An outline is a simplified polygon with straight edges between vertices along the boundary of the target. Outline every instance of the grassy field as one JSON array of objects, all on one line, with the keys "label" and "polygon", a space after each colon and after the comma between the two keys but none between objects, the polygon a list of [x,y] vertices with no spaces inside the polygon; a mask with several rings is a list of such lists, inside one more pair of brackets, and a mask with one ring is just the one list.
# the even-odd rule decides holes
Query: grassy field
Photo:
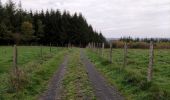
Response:
[{"label": "grassy field", "polygon": [[41,47],[32,46],[34,47],[28,46],[30,47],[24,46],[18,47],[18,66],[22,73],[21,82],[21,86],[20,84],[21,89],[16,94],[16,90],[12,88],[13,84],[11,82],[11,78],[10,71],[12,68],[12,47],[7,47],[3,46],[5,47],[0,47],[0,93],[0,100],[36,100],[39,95],[40,94],[41,94],[43,90],[45,90],[49,80],[53,74],[57,69],[59,65],[62,61],[64,56],[68,51],[67,49],[61,48],[52,47],[52,51],[50,54],[50,48],[48,47],[42,47],[42,51],[43,56],[41,58]]},{"label": "grassy field", "polygon": [[[40,58],[41,52],[41,47],[35,46],[22,46],[18,47],[18,65],[21,66],[27,63],[36,59]],[[12,59],[13,47],[11,46],[5,47],[7,46],[1,46],[0,49],[0,63],[1,67],[0,70],[0,74],[3,73],[7,72],[11,67],[12,65]],[[43,55],[49,54],[50,52],[50,48],[48,47],[43,47],[42,54],[43,52]],[[59,49],[54,48],[53,51],[53,53],[56,53]]]},{"label": "grassy field", "polygon": [[[88,99],[92,100],[96,99],[95,94],[94,96],[94,91],[88,79],[88,76],[85,68],[80,60],[80,49],[76,48],[60,48],[52,47],[52,53],[49,47],[43,47],[42,51],[43,56],[41,56],[41,47],[35,46],[22,46],[18,47],[18,66],[21,73],[22,77],[20,77],[21,81],[19,93],[13,87],[14,84],[10,81],[14,79],[11,74],[12,64],[12,47],[8,46],[1,46],[0,49],[0,100],[37,100],[40,95],[47,87],[49,80],[62,62],[65,54],[69,54],[69,60],[65,75],[63,80],[62,86],[63,84],[62,99],[64,100],[73,99],[71,100],[78,99]],[[155,50],[154,65],[153,79],[151,83],[146,82],[147,69],[149,61],[149,50],[145,49],[129,49],[128,51],[127,64],[126,68],[123,68],[123,49],[113,49],[113,62],[112,64],[108,61],[109,57],[109,49],[104,49],[104,55],[102,58],[100,53],[95,52],[89,49],[85,49],[86,53],[90,60],[95,64],[97,69],[108,81],[112,85],[116,86],[121,92],[128,100],[169,100],[170,98],[170,50],[166,49],[159,49]]]},{"label": "grassy field", "polygon": [[153,75],[153,79],[151,83],[146,82],[147,69],[149,61],[149,51],[145,49],[132,49],[128,50],[127,65],[125,69],[122,69],[123,65],[123,50],[121,49],[113,49],[113,62],[111,65],[108,60],[109,58],[109,50],[105,49],[104,53],[104,57],[101,57],[101,54],[99,54],[91,50],[87,49],[86,52],[89,58],[95,64],[97,69],[105,76],[110,84],[114,85],[125,95],[128,100],[169,100],[170,98],[170,50],[166,49],[162,50],[155,50],[154,68]]}]

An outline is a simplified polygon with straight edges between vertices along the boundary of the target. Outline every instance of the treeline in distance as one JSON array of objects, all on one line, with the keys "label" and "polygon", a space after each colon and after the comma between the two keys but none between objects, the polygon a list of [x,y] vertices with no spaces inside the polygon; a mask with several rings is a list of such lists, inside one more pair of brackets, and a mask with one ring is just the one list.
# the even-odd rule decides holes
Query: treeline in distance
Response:
[{"label": "treeline in distance", "polygon": [[70,43],[76,46],[80,45],[84,46],[91,42],[101,43],[106,41],[105,37],[103,36],[101,32],[100,33],[94,30],[91,25],[88,24],[86,20],[83,16],[82,14],[78,14],[76,13],[72,15],[68,12],[67,11],[61,12],[59,11],[61,10],[52,10],[54,9],[44,11],[44,10],[40,11],[36,11],[34,12],[30,10],[30,11],[23,10],[21,2],[20,2],[17,7],[16,5],[12,0],[8,0],[7,4],[2,4],[0,0],[0,45],[13,44],[15,43],[20,44],[28,44],[32,43],[37,44],[42,44],[46,45],[51,43],[53,44],[57,44],[61,46]]}]

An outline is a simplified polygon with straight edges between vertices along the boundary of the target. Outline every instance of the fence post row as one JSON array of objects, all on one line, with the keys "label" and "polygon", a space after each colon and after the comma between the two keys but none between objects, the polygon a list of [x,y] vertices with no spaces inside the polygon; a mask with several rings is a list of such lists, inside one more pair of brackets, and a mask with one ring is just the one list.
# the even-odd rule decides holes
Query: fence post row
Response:
[{"label": "fence post row", "polygon": [[[153,71],[154,57],[154,44],[151,40],[150,44],[149,57],[149,62],[147,74],[147,80],[149,83],[152,79],[153,75]],[[105,44],[103,43],[95,43],[93,42],[89,44],[89,47],[93,49],[93,50],[97,50],[95,49],[100,50],[101,50],[101,56],[104,57],[104,52]],[[123,67],[124,69],[127,65],[127,60],[128,50],[128,46],[126,42],[124,44],[124,56],[123,63]],[[110,55],[109,58],[111,64],[112,62],[112,50],[113,50],[112,46],[112,42],[110,42]]]},{"label": "fence post row", "polygon": [[154,52],[154,46],[152,40],[150,43],[150,47],[149,58],[149,62],[148,71],[147,75],[148,73],[147,77],[147,81],[150,82],[152,79],[153,70],[153,66]]}]

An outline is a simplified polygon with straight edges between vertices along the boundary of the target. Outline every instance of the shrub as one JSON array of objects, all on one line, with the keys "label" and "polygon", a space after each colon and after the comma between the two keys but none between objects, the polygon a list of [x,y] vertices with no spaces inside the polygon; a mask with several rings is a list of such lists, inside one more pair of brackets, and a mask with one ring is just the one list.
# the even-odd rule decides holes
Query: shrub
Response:
[{"label": "shrub", "polygon": [[[132,42],[128,42],[128,48],[134,48],[135,49],[140,48],[141,49],[145,49],[149,48],[149,43],[145,42],[134,42],[130,41]],[[166,42],[159,42],[161,43],[156,43],[154,44],[154,48],[159,49],[170,49],[170,43]],[[124,46],[124,42],[122,41],[115,41],[112,43],[114,49],[115,48],[123,48]]]},{"label": "shrub", "polygon": [[27,85],[29,83],[29,79],[27,77],[26,71],[25,73],[22,69],[18,69],[18,71],[10,71],[9,77],[8,80],[9,78],[8,83],[9,87],[8,92],[15,92],[23,90]]}]

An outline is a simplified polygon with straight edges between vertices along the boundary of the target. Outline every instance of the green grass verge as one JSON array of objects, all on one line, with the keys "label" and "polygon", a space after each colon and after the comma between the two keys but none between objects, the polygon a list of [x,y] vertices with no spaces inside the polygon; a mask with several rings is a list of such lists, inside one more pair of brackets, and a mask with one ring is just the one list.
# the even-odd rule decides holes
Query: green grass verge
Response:
[{"label": "green grass verge", "polygon": [[[44,47],[43,50],[43,57],[40,57],[39,52],[40,49],[37,47],[19,47],[19,51],[20,50],[23,52],[19,52],[19,69],[22,71],[21,82],[20,86],[23,87],[18,91],[20,92],[16,92],[13,88],[10,82],[10,77],[9,70],[10,72],[10,67],[9,67],[4,70],[4,68],[0,68],[4,71],[0,75],[0,100],[37,100],[38,96],[47,88],[48,81],[52,76],[53,74],[57,69],[60,63],[62,63],[65,53],[67,53],[67,49],[58,48],[54,48],[52,49],[52,53],[49,53],[49,49],[48,47]],[[9,60],[7,59],[12,59],[7,57],[12,57],[11,56],[11,54],[8,54],[10,52],[5,52],[10,56],[8,56],[2,60],[6,61],[4,59]],[[5,49],[9,49],[8,51],[12,50],[8,47]],[[7,63],[5,66],[9,66]],[[3,65],[2,61],[1,64]]]},{"label": "green grass verge", "polygon": [[69,57],[69,61],[66,74],[65,75],[63,81],[63,90],[64,90],[62,94],[62,100],[94,100],[96,99],[93,93],[94,93],[91,85],[88,79],[88,76],[85,68],[80,61],[80,50],[78,49],[72,49]]},{"label": "green grass verge", "polygon": [[109,55],[109,51],[108,49],[104,51],[104,57],[102,57],[98,54],[90,50],[86,50],[86,52],[90,60],[95,64],[97,69],[104,75],[110,84],[115,86],[125,95],[128,100],[169,100],[170,98],[170,55],[170,50],[155,50],[154,68],[153,75],[153,79],[151,83],[148,83],[146,80],[148,61],[149,59],[148,50],[136,49],[132,49],[128,50],[128,56],[127,58],[128,60],[126,68],[122,70],[123,62],[123,50],[119,49],[114,49],[113,52],[113,62],[111,65],[108,60],[109,58],[108,53]]}]

